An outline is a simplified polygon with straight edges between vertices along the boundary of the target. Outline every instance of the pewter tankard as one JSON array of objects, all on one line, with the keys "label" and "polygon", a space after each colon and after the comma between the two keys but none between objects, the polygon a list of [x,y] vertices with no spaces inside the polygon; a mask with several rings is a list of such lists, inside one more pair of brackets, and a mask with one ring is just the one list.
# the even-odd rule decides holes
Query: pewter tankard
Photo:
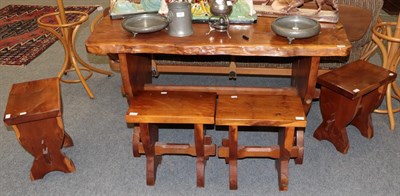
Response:
[{"label": "pewter tankard", "polygon": [[193,34],[192,21],[191,4],[187,2],[173,2],[168,4],[168,17],[170,22],[168,28],[168,33],[170,36],[179,37],[184,37]]}]

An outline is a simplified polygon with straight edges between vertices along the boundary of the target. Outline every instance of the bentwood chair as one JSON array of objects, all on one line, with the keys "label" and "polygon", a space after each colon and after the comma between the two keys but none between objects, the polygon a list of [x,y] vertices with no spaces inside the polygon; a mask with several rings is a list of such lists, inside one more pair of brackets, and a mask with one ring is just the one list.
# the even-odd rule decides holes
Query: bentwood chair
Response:
[{"label": "bentwood chair", "polygon": [[[86,91],[89,97],[93,99],[94,96],[86,81],[92,76],[93,72],[95,72],[109,76],[111,76],[113,72],[106,71],[92,66],[82,60],[79,56],[76,50],[75,43],[76,34],[81,24],[82,24],[88,20],[89,16],[87,13],[78,11],[65,11],[64,7],[63,0],[57,0],[57,6],[59,11],[43,15],[37,19],[38,26],[50,32],[58,38],[62,44],[64,49],[65,54],[64,61],[62,68],[57,77],[61,79],[59,80],[66,83],[81,83]],[[66,79],[62,77],[70,72],[74,72],[78,75],[78,79]],[[68,21],[67,18],[68,14],[81,16],[78,21]],[[50,19],[48,18],[52,18],[55,17],[57,21],[57,24],[46,22]],[[84,75],[81,71],[85,71],[89,74]],[[60,32],[56,31],[61,28]],[[82,66],[78,66],[79,62]]]},{"label": "bentwood chair", "polygon": [[[372,38],[379,48],[382,54],[382,66],[390,71],[397,72],[398,65],[400,60],[400,12],[399,14],[397,22],[382,22],[377,24],[373,29],[373,34]],[[400,101],[400,90],[398,85],[395,81],[388,85],[386,93],[386,109],[378,109],[374,112],[381,113],[387,113],[389,117],[390,125],[390,129],[394,131],[395,125],[394,113],[400,111],[400,107],[393,108],[392,99]]]}]

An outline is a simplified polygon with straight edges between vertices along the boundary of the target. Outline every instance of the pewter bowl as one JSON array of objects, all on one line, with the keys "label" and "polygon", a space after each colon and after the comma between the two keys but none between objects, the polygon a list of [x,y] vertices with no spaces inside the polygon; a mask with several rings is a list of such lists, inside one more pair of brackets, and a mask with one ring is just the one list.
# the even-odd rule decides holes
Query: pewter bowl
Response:
[{"label": "pewter bowl", "polygon": [[127,31],[133,33],[134,36],[139,33],[149,33],[159,31],[163,29],[168,26],[169,23],[167,17],[161,15],[157,13],[139,13],[141,14],[136,14],[128,18],[125,18],[122,22],[122,27]]},{"label": "pewter bowl", "polygon": [[292,41],[297,38],[306,38],[311,37],[317,35],[320,31],[320,26],[319,22],[307,17],[303,16],[295,15],[291,15],[293,16],[286,16],[277,18],[272,24],[271,27],[274,32],[279,35],[285,37],[289,40],[290,45]]}]

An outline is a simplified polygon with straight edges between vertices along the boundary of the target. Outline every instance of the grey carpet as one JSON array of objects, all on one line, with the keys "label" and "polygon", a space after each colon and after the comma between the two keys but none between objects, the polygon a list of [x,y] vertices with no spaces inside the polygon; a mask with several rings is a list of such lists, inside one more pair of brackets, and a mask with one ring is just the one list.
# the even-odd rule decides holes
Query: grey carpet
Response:
[{"label": "grey carpet", "polygon": [[[152,187],[146,186],[145,173],[145,157],[136,158],[132,157],[131,142],[132,130],[127,127],[124,118],[127,105],[120,92],[121,80],[118,74],[108,77],[95,73],[88,83],[96,98],[91,101],[80,84],[61,84],[64,107],[64,123],[75,144],[72,148],[63,149],[66,155],[72,159],[75,164],[77,171],[71,174],[53,172],[46,175],[44,179],[33,182],[29,180],[29,172],[33,159],[20,145],[15,137],[15,133],[0,122],[0,195],[7,195],[400,195],[400,151],[399,147],[400,135],[400,114],[396,113],[397,128],[393,131],[389,130],[387,115],[373,114],[375,134],[371,141],[365,138],[352,126],[347,127],[351,147],[347,155],[339,154],[330,143],[325,141],[319,142],[311,136],[321,121],[318,102],[314,102],[308,117],[308,123],[305,135],[305,152],[303,165],[296,165],[291,161],[289,167],[289,191],[279,192],[276,172],[274,168],[274,161],[270,159],[241,159],[238,164],[238,191],[229,191],[228,167],[221,158],[211,157],[207,163],[205,175],[205,188],[196,188],[195,159],[188,156],[164,156],[163,161],[158,170],[156,185]],[[3,117],[10,87],[14,83],[56,76],[62,63],[64,55],[62,46],[58,42],[25,67],[0,66],[0,113]],[[156,83],[186,83],[246,85],[287,85],[290,81],[283,79],[240,77],[235,81],[229,81],[227,76],[218,77],[208,76],[173,76],[161,75],[159,79],[154,79]],[[107,58],[86,53],[84,42],[89,34],[88,22],[82,26],[78,34],[77,48],[83,59],[95,66],[108,69]],[[239,142],[246,144],[276,144],[276,134],[272,132],[242,131],[239,135]],[[193,141],[192,130],[178,127],[173,130],[161,129],[160,136],[163,140],[176,141]],[[30,0],[7,0],[0,2],[1,7],[10,4],[29,4],[56,5],[56,0],[46,0],[38,2]],[[224,129],[209,127],[206,132],[213,137],[213,142],[219,145],[227,133]],[[65,5],[82,4],[90,5],[100,4],[105,7],[109,1],[88,0],[83,3],[70,0],[66,0]],[[372,57],[371,62],[380,63],[379,55]],[[93,13],[90,20],[97,14]]]}]

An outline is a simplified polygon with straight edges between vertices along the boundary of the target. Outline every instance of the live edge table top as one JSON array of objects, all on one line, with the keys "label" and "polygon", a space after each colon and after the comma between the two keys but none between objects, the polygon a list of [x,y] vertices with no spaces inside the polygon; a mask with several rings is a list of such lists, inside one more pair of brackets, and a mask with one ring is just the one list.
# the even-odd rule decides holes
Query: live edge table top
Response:
[{"label": "live edge table top", "polygon": [[[319,57],[326,56],[347,56],[350,50],[351,46],[346,34],[345,30],[341,24],[337,24],[321,23],[321,31],[319,35],[310,38],[302,39],[296,39],[289,45],[287,38],[276,35],[271,29],[271,24],[276,18],[258,17],[257,22],[253,24],[232,24],[229,29],[231,39],[224,33],[212,31],[209,35],[205,35],[209,30],[208,24],[193,24],[194,33],[186,37],[170,37],[165,29],[158,32],[143,34],[139,34],[135,37],[130,33],[124,30],[121,25],[122,19],[112,20],[107,15],[97,26],[86,41],[87,51],[94,54],[123,53],[169,54],[198,55],[227,55],[250,56],[274,56],[278,57],[301,56]],[[243,35],[247,36],[249,39],[243,39]]]}]

